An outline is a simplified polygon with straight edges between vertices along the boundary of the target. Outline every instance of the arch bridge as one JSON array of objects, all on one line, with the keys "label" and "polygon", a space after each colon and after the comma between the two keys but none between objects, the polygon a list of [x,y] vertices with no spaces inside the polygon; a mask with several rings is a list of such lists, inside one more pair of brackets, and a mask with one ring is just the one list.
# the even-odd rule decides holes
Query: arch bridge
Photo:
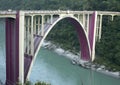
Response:
[{"label": "arch bridge", "polygon": [[64,11],[59,10],[55,11],[46,11],[42,10],[38,11],[32,11],[28,10],[24,11],[23,10],[17,11],[7,10],[9,11],[0,11],[0,18],[5,18],[6,28],[5,26],[6,32],[6,85],[16,85],[18,81],[19,82],[24,83],[27,78],[28,80],[32,66],[35,60],[42,43],[50,31],[57,23],[63,19],[68,19],[75,27],[75,29],[78,35],[78,39],[80,43],[81,51],[81,58],[84,60],[89,61],[93,61],[95,57],[95,44],[98,39],[99,42],[101,38],[102,24],[102,17],[107,15],[110,16],[111,16],[111,20],[113,20],[114,16],[120,16],[120,12],[99,11],[68,11],[70,10]]}]

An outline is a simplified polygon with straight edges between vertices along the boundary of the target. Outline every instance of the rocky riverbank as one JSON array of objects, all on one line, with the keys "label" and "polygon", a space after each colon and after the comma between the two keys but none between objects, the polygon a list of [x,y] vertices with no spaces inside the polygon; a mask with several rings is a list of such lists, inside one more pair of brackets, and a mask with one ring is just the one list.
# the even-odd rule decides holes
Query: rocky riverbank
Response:
[{"label": "rocky riverbank", "polygon": [[42,47],[52,50],[57,53],[57,54],[62,55],[70,59],[72,64],[78,65],[81,66],[86,69],[90,69],[98,72],[101,73],[111,76],[116,78],[120,78],[120,72],[117,71],[115,72],[107,70],[105,66],[103,65],[101,65],[89,62],[81,60],[80,58],[80,54],[79,53],[76,55],[69,51],[67,51],[56,45],[49,41],[47,41],[45,40],[42,45]]}]

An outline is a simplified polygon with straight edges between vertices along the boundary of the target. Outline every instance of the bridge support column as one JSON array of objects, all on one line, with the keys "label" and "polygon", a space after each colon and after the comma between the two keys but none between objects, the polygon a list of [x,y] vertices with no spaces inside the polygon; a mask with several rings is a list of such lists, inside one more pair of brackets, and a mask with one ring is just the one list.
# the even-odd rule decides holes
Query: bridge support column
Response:
[{"label": "bridge support column", "polygon": [[99,33],[99,42],[101,38],[102,28],[102,16],[104,15],[100,15],[100,22]]},{"label": "bridge support column", "polygon": [[21,12],[18,12],[16,15],[16,19],[11,18],[7,18],[6,21],[6,85],[17,85],[18,82],[21,82],[22,84],[23,85],[24,81],[24,17]]},{"label": "bridge support column", "polygon": [[89,16],[91,15],[87,14],[87,29],[86,27],[87,36],[89,36]]},{"label": "bridge support column", "polygon": [[51,15],[51,19],[50,24],[52,24],[53,20],[53,15]]},{"label": "bridge support column", "polygon": [[30,52],[30,45],[29,40],[30,42],[30,36],[29,38],[30,34],[29,32],[30,30],[30,17],[27,17],[29,18],[25,21],[27,21],[26,24],[26,31],[27,29],[26,35],[27,33],[26,38],[26,53],[29,54]]},{"label": "bridge support column", "polygon": [[[31,50],[30,48],[31,52],[31,55],[35,54],[34,53],[34,49],[33,51],[34,47],[34,37],[33,32],[34,34],[33,29],[34,29],[33,24],[33,20],[34,16],[31,16],[31,28],[30,32],[31,32],[30,38],[31,44],[30,46]],[[36,29],[36,28],[35,27],[35,29]]]},{"label": "bridge support column", "polygon": [[15,27],[15,19],[11,18],[7,18],[6,21],[6,85],[16,85],[16,82],[17,84],[19,77],[18,79],[19,75],[19,56],[18,58],[19,54],[19,49],[18,44],[20,43],[17,42],[19,38],[18,37],[19,35],[16,28]]},{"label": "bridge support column", "polygon": [[88,36],[90,45],[91,53],[91,61],[93,61],[95,57],[95,42],[96,28],[97,16],[97,12],[96,11],[91,15],[90,19],[89,30],[89,38]]},{"label": "bridge support column", "polygon": [[44,34],[44,15],[42,15],[42,19],[41,26],[41,36],[45,35]]},{"label": "bridge support column", "polygon": [[82,22],[84,29],[85,27],[85,14],[83,12]]},{"label": "bridge support column", "polygon": [[37,25],[36,21],[36,17],[35,16],[33,21],[34,23],[34,28],[33,26],[34,31],[33,29],[35,35],[36,33],[37,35],[38,30],[36,28],[36,23]]},{"label": "bridge support column", "polygon": [[38,30],[37,35],[40,35],[39,31],[40,31],[41,26],[40,21],[40,17],[38,17]]}]

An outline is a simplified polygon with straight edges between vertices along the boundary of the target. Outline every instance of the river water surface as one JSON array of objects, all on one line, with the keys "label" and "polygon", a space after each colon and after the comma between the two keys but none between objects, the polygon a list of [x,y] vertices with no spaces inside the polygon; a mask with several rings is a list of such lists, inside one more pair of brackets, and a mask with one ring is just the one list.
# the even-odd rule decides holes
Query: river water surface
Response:
[{"label": "river water surface", "polygon": [[[35,63],[34,63],[30,77],[30,81],[34,82],[33,83],[37,81],[44,81],[50,83],[52,84],[50,85],[120,85],[120,79],[111,77],[94,71],[88,70],[90,69],[85,69],[81,67],[76,65],[72,65],[71,61],[67,58],[64,56],[58,54],[50,50],[43,48],[41,48],[36,59]],[[5,27],[2,19],[0,22],[0,80],[3,82],[5,82],[5,73],[6,75],[5,68],[6,70],[5,65]]]}]

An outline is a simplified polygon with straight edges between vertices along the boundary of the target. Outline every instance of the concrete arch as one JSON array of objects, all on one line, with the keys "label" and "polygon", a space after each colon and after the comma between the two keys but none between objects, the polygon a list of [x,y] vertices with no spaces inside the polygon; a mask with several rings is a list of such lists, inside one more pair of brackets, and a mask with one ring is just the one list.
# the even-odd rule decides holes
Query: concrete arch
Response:
[{"label": "concrete arch", "polygon": [[33,58],[31,62],[30,68],[28,72],[28,74],[26,78],[29,79],[30,73],[32,69],[33,64],[40,49],[43,42],[49,33],[56,24],[60,21],[64,19],[67,19],[71,21],[71,22],[75,27],[75,29],[78,35],[80,45],[81,49],[81,59],[85,60],[86,61],[91,61],[91,51],[89,41],[87,35],[87,34],[81,23],[82,22],[78,22],[80,21],[76,18],[72,16],[65,16],[63,17],[64,16],[60,17],[54,20],[54,21],[49,27],[46,31],[38,46],[38,48],[37,48]]},{"label": "concrete arch", "polygon": [[75,27],[75,29],[78,35],[80,45],[81,49],[81,58],[84,60],[88,61],[92,58],[90,56],[91,52],[88,38],[87,37],[86,31],[85,30],[82,25],[77,18],[76,18],[72,16],[73,17],[69,16],[63,16],[65,17],[61,17],[56,20],[49,28],[46,32],[42,39],[40,43],[40,46],[38,48],[36,54],[35,52],[35,57],[37,55],[38,51],[40,48],[44,40],[47,36],[48,34],[56,24],[60,21],[64,19],[67,19],[71,21],[71,22]]}]

